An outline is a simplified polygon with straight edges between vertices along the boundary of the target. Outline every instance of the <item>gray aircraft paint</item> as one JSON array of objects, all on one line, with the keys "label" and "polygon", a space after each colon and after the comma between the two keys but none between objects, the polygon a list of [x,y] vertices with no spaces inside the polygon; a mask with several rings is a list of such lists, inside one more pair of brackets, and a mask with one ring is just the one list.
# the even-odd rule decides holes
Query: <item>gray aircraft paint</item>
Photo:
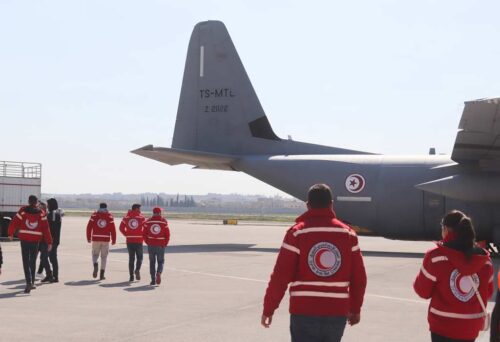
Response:
[{"label": "gray aircraft paint", "polygon": [[397,239],[431,240],[439,238],[441,217],[450,209],[460,209],[472,216],[479,238],[500,243],[500,229],[495,229],[500,223],[500,217],[496,210],[498,206],[500,155],[496,142],[500,127],[497,123],[498,99],[489,99],[466,102],[455,147],[452,156],[436,155],[412,156],[388,156],[280,139],[273,131],[224,24],[215,20],[196,24],[189,44],[173,140],[171,148],[145,146],[131,152],[172,165],[184,163],[193,165],[197,168],[242,171],[299,199],[305,200],[308,188],[315,183],[326,183],[333,188],[335,209],[340,218],[367,233]]}]

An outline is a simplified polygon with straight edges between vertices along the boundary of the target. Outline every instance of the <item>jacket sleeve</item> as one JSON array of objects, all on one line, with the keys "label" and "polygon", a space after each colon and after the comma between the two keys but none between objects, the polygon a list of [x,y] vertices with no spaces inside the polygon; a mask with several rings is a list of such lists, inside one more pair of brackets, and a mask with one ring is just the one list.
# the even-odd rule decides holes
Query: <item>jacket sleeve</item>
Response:
[{"label": "jacket sleeve", "polygon": [[293,230],[291,228],[286,234],[277,258],[275,266],[270,278],[264,299],[263,310],[263,315],[268,316],[272,316],[279,305],[285,293],[289,283],[295,278],[298,265],[300,252],[297,239],[293,234]]},{"label": "jacket sleeve", "polygon": [[110,228],[112,243],[115,244],[116,242],[116,229],[113,216],[110,216]]},{"label": "jacket sleeve", "polygon": [[[483,298],[484,303],[488,303],[487,302],[491,297],[493,293],[494,289],[494,285],[493,266],[491,260],[490,261],[486,263],[484,273],[485,271],[484,278],[488,280],[487,286],[486,297],[482,296]],[[481,295],[483,294],[480,291]]]},{"label": "jacket sleeve", "polygon": [[423,263],[419,272],[414,282],[413,286],[415,291],[421,298],[428,299],[432,297],[433,293],[436,283],[437,279],[435,275],[435,271],[432,266],[431,257],[429,251],[424,257]]},{"label": "jacket sleeve", "polygon": [[51,233],[49,227],[47,217],[44,215],[42,215],[40,220],[41,222],[41,227],[43,235],[43,237],[45,241],[48,245],[51,245],[52,243],[53,242]]},{"label": "jacket sleeve", "polygon": [[149,240],[148,239],[148,235],[147,230],[148,226],[146,221],[145,221],[142,226],[143,232],[143,236],[144,242],[148,245]]},{"label": "jacket sleeve", "polygon": [[92,230],[94,225],[94,216],[92,215],[89,220],[88,222],[86,231],[87,241],[91,241],[92,234]]},{"label": "jacket sleeve", "polygon": [[353,236],[352,240],[351,253],[351,258],[352,266],[350,282],[349,288],[349,292],[350,312],[356,314],[360,313],[364,298],[366,288],[367,284],[367,277],[363,259],[361,251],[358,242],[357,236]]},{"label": "jacket sleeve", "polygon": [[120,224],[119,229],[121,233],[125,236],[126,236],[125,227],[126,229],[125,218],[123,218]]},{"label": "jacket sleeve", "polygon": [[16,230],[21,224],[21,220],[22,218],[20,213],[18,212],[13,218],[9,224],[8,233],[9,236],[13,236]]}]

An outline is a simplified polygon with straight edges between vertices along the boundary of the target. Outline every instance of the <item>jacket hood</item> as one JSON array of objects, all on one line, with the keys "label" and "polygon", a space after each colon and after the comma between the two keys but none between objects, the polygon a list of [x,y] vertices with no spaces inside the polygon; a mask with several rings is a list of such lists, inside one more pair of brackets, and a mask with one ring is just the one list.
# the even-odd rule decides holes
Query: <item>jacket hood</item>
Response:
[{"label": "jacket hood", "polygon": [[437,243],[438,249],[443,255],[445,255],[455,268],[457,268],[460,273],[464,275],[471,275],[478,272],[486,263],[490,261],[489,253],[485,250],[480,248],[475,248],[472,255],[469,261],[466,256],[463,252],[444,245],[442,241]]},{"label": "jacket hood", "polygon": [[102,218],[106,218],[110,216],[110,214],[107,210],[105,211],[99,210],[94,213],[97,217]]},{"label": "jacket hood", "polygon": [[128,217],[143,217],[142,213],[140,212],[138,212],[133,210],[129,210],[127,214]]}]

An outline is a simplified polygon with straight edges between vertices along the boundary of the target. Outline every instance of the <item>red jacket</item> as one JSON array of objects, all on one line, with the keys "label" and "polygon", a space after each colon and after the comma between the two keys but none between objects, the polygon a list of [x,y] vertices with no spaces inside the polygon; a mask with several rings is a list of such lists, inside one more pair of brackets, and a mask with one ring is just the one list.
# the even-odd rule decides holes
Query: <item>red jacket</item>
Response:
[{"label": "red jacket", "polygon": [[428,314],[428,320],[431,332],[454,339],[472,340],[477,337],[484,323],[484,312],[469,279],[473,279],[477,286],[484,304],[487,305],[487,300],[491,297],[493,290],[493,269],[490,257],[486,251],[478,249],[477,254],[473,255],[471,260],[467,261],[464,253],[443,245],[444,241],[440,241],[437,246],[426,253],[421,269],[414,283],[414,289],[419,296],[426,299],[431,298]]},{"label": "red jacket", "polygon": [[21,208],[11,222],[8,229],[8,235],[13,236],[17,228],[18,230],[18,237],[21,241],[32,242],[39,242],[43,239],[48,244],[52,244],[52,237],[49,229],[45,212],[33,207],[27,206]]},{"label": "red jacket", "polygon": [[161,216],[154,215],[143,224],[144,229],[143,232],[144,236],[144,240],[148,246],[154,246],[167,247],[170,237],[170,233],[167,220]]},{"label": "red jacket", "polygon": [[88,223],[87,228],[87,241],[93,241],[110,242],[110,237],[113,244],[116,242],[116,230],[113,216],[107,211],[95,211],[91,216]]},{"label": "red jacket", "polygon": [[335,214],[331,209],[310,209],[296,220],[296,224],[287,231],[265,294],[263,312],[264,316],[271,316],[278,307],[290,282],[290,313],[315,316],[346,316],[350,313],[359,313],[362,305],[366,286],[366,274],[356,233],[348,226],[336,219]]},{"label": "red jacket", "polygon": [[126,216],[122,220],[120,224],[119,230],[126,238],[126,243],[141,243],[142,245],[143,239],[143,226],[145,218],[141,213],[133,210],[129,210]]}]

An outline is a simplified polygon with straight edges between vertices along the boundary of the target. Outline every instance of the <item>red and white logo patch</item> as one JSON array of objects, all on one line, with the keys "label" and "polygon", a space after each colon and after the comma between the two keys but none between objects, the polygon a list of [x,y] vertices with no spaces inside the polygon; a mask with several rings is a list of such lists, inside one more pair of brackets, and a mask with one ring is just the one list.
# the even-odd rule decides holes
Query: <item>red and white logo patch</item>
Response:
[{"label": "red and white logo patch", "polygon": [[139,223],[137,219],[132,219],[130,220],[129,220],[128,224],[131,230],[132,228],[133,230],[138,228],[139,227]]},{"label": "red and white logo patch", "polygon": [[37,228],[38,226],[38,220],[34,221],[30,221],[29,219],[26,219],[25,224],[27,228],[33,230]]},{"label": "red and white logo patch", "polygon": [[470,300],[475,294],[474,288],[471,279],[475,284],[477,289],[480,283],[479,278],[476,273],[470,276],[460,274],[456,268],[451,274],[450,279],[450,287],[453,294],[456,298],[462,302],[466,302]]},{"label": "red and white logo patch", "polygon": [[151,233],[156,235],[160,233],[161,229],[160,225],[158,224],[153,224],[150,229]]},{"label": "red and white logo patch", "polygon": [[104,219],[99,219],[97,222],[97,226],[102,229],[103,227],[104,229],[107,225],[107,221]]},{"label": "red and white logo patch", "polygon": [[348,191],[352,193],[357,193],[361,192],[364,188],[366,184],[365,180],[363,176],[359,174],[352,174],[347,177],[345,182],[345,186]]},{"label": "red and white logo patch", "polygon": [[308,264],[312,272],[317,275],[321,277],[329,277],[337,272],[341,265],[341,256],[340,252],[336,246],[328,242],[321,242],[314,245],[310,250],[308,256]]}]

